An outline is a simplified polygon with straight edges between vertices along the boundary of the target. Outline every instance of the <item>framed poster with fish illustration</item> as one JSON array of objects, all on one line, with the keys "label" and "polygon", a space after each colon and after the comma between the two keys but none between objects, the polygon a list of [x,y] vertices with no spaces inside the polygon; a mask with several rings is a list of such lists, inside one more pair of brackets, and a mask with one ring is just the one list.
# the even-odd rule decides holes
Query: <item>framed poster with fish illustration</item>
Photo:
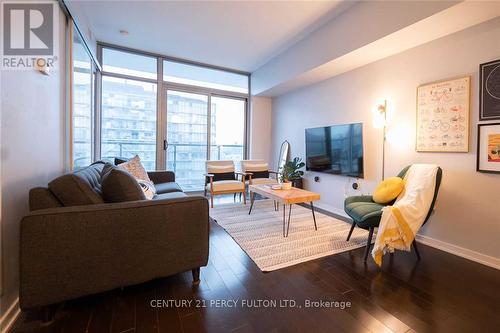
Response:
[{"label": "framed poster with fish illustration", "polygon": [[480,91],[479,95],[480,101],[480,120],[487,120],[500,119],[500,59],[498,60],[489,62],[480,65]]},{"label": "framed poster with fish illustration", "polygon": [[469,152],[469,125],[470,103],[470,76],[466,76],[444,81],[435,82],[422,85],[417,88],[416,145],[416,152]]},{"label": "framed poster with fish illustration", "polygon": [[477,162],[477,166],[476,170],[479,172],[492,173],[500,173],[500,123],[491,123],[487,124],[478,124],[478,133]]}]

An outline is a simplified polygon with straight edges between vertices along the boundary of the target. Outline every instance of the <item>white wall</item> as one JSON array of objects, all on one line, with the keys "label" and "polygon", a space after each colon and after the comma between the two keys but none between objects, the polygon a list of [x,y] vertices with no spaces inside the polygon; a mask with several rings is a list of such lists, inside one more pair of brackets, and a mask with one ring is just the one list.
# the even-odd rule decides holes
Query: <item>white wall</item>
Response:
[{"label": "white wall", "polygon": [[272,102],[271,98],[253,96],[251,105],[250,136],[250,159],[262,159],[266,161],[271,161],[271,130],[272,118],[271,114],[272,110]]},{"label": "white wall", "polygon": [[[323,207],[341,211],[345,195],[369,193],[380,180],[382,136],[381,130],[373,129],[371,110],[378,102],[386,98],[391,101],[395,109],[395,116],[388,130],[399,134],[397,140],[387,143],[386,175],[394,175],[405,166],[412,163],[436,163],[443,168],[444,176],[435,214],[419,233],[437,240],[500,259],[500,248],[497,243],[500,236],[500,218],[498,214],[498,207],[500,200],[500,176],[475,172],[478,113],[478,64],[500,58],[500,18],[482,24],[335,77],[328,80],[275,98],[272,105],[273,157],[277,154],[279,143],[286,139],[290,141],[292,156],[304,156],[304,128],[356,122],[364,122],[365,160],[366,179],[361,181],[361,189],[356,192],[348,186],[351,180],[338,176],[316,173],[306,173],[306,187],[321,194]],[[421,84],[462,75],[472,75],[470,153],[416,153],[415,146],[416,87]],[[318,184],[312,180],[317,174],[322,178]]]},{"label": "white wall", "polygon": [[65,43],[65,18],[61,11],[59,23],[60,28],[59,59],[58,67],[51,72],[49,77],[32,70],[22,71],[1,71],[1,188],[1,219],[0,223],[2,242],[1,254],[2,258],[2,294],[0,300],[1,315],[17,299],[19,282],[19,232],[21,218],[28,213],[28,193],[30,188],[37,186],[46,186],[49,181],[64,172],[64,127]]}]

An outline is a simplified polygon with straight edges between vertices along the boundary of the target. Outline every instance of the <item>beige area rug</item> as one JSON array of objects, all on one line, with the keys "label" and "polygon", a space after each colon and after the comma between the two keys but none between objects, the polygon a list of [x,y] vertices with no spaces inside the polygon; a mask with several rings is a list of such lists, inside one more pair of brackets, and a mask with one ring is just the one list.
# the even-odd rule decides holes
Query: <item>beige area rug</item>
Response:
[{"label": "beige area rug", "polygon": [[[210,216],[222,227],[226,230],[229,234],[250,257],[262,271],[267,272],[294,265],[314,259],[343,252],[366,246],[368,232],[359,228],[355,228],[350,241],[345,242],[350,228],[350,224],[326,215],[316,212],[316,218],[318,230],[314,231],[314,224],[310,209],[293,204],[288,238],[282,236],[283,207],[276,213],[272,200],[255,200],[251,215],[248,216],[249,204],[245,205],[241,203],[219,204],[210,210]],[[286,211],[288,218],[288,205]]]}]

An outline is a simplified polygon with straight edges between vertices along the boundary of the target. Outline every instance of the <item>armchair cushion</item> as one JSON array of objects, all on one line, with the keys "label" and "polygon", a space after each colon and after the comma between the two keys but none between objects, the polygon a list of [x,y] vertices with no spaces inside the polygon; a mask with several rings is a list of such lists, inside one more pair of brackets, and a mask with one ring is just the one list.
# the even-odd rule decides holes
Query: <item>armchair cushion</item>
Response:
[{"label": "armchair cushion", "polygon": [[344,207],[346,208],[348,204],[356,202],[367,202],[372,203],[374,202],[372,196],[368,195],[363,195],[361,196],[355,196],[347,197],[344,202]]},{"label": "armchair cushion", "polygon": [[252,173],[252,179],[262,179],[269,178],[269,171],[266,169],[262,170],[264,171],[247,171]]},{"label": "armchair cushion", "polygon": [[[243,182],[236,180],[223,180],[219,181],[215,181],[211,184],[213,184],[213,190],[214,192],[227,191],[237,191],[242,190],[242,192],[245,188],[245,184]],[[212,190],[210,182],[207,186],[207,190]]]},{"label": "armchair cushion", "polygon": [[362,202],[353,202],[346,205],[345,208],[346,213],[356,222],[359,227],[363,228],[367,228],[377,226],[380,220],[382,213],[382,208],[385,206],[374,202]]}]

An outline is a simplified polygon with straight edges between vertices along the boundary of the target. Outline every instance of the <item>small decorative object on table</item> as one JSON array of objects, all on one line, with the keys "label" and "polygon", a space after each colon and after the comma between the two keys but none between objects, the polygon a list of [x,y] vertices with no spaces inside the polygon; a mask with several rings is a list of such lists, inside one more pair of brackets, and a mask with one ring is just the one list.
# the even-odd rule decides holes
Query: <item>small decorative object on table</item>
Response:
[{"label": "small decorative object on table", "polygon": [[478,125],[478,133],[477,164],[477,171],[489,173],[500,173],[500,123],[491,123],[489,124],[482,124]]},{"label": "small decorative object on table", "polygon": [[[285,165],[282,172],[281,177],[282,184],[291,183],[291,185],[287,185],[288,188],[291,188],[292,185],[298,188],[302,188],[302,177],[305,173],[301,170],[305,165],[301,158],[295,157],[292,161],[288,161]],[[282,189],[286,189],[285,187]]]}]

